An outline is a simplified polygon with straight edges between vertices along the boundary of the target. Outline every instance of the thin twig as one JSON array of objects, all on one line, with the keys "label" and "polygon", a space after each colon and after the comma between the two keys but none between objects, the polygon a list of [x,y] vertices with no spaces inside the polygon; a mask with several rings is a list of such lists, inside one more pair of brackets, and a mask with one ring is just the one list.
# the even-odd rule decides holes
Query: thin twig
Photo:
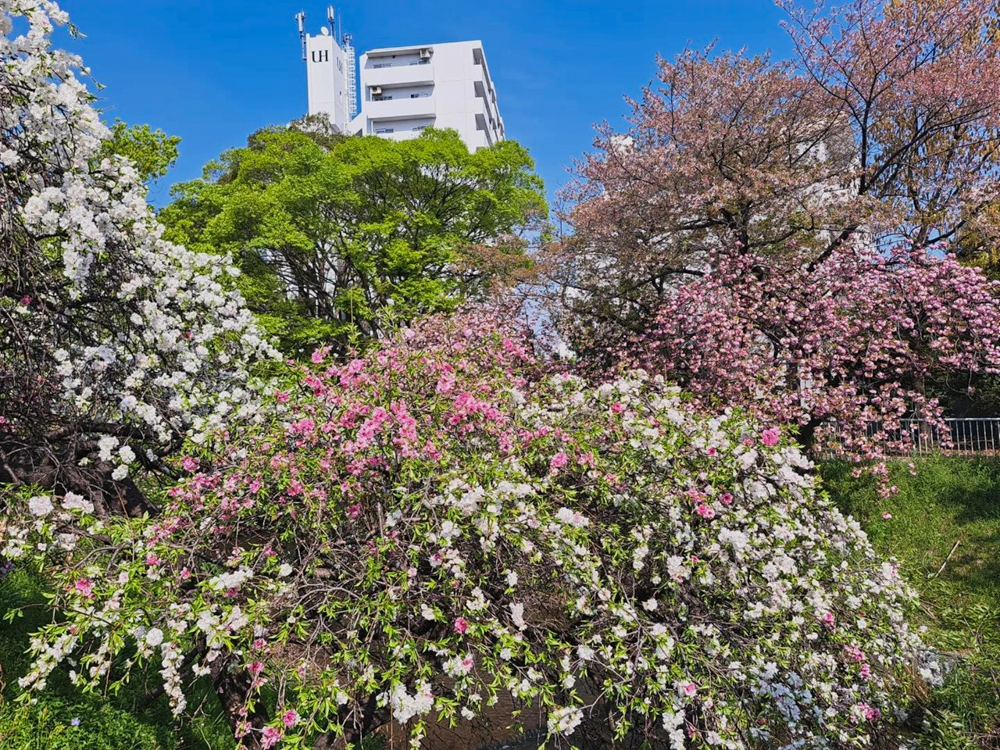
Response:
[{"label": "thin twig", "polygon": [[937,572],[929,576],[927,580],[931,580],[939,576],[943,571],[948,562],[951,558],[961,543],[961,539],[957,539],[954,544],[945,560],[937,571]]}]

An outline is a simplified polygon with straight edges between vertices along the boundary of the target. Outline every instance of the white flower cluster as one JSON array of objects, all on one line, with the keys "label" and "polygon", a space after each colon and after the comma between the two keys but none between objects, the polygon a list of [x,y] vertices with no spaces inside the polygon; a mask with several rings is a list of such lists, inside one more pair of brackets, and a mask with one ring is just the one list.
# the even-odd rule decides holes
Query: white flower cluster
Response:
[{"label": "white flower cluster", "polygon": [[[76,75],[81,60],[51,46],[53,26],[67,23],[67,16],[52,0],[0,0],[0,171],[9,202],[0,209],[24,228],[20,257],[28,269],[51,268],[51,278],[33,278],[37,289],[58,289],[60,297],[24,305],[18,321],[32,337],[46,337],[53,363],[52,381],[60,385],[63,407],[100,424],[130,424],[164,444],[185,433],[197,440],[234,417],[253,417],[257,391],[247,367],[256,359],[276,356],[230,281],[236,272],[226,258],[192,252],[162,240],[162,229],[146,201],[145,188],[131,163],[121,157],[107,158],[102,150],[109,133],[92,104],[93,97]],[[125,478],[137,452],[107,435],[100,442],[100,458],[116,464],[115,478]]]},{"label": "white flower cluster", "polygon": [[433,709],[435,698],[428,682],[422,682],[417,685],[413,694],[409,693],[404,685],[396,684],[387,697],[392,710],[394,719],[403,724],[415,717],[426,715]]}]

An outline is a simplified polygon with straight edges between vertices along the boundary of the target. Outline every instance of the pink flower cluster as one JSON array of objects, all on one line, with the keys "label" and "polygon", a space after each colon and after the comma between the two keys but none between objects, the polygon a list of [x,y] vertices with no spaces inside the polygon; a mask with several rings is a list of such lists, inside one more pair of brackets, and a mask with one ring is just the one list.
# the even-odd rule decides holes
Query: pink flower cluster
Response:
[{"label": "pink flower cluster", "polygon": [[[978,269],[966,267],[937,247],[929,251],[901,247],[884,254],[859,244],[839,246],[815,266],[800,263],[795,256],[766,255],[741,248],[713,254],[707,274],[685,284],[663,301],[655,325],[637,344],[640,354],[632,356],[636,363],[668,375],[705,402],[743,407],[766,423],[798,426],[797,440],[811,448],[833,450],[864,459],[879,459],[886,448],[907,448],[911,437],[900,420],[915,415],[938,424],[943,413],[937,401],[918,385],[943,371],[954,373],[1000,373],[1000,309],[995,288]],[[776,446],[782,433],[774,427],[763,430],[759,438],[765,446]]]}]

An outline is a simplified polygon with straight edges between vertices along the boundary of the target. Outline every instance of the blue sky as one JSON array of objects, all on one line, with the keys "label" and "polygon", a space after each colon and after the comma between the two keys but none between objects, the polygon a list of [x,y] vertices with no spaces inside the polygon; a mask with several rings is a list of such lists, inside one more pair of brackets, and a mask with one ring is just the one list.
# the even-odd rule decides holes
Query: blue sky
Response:
[{"label": "blue sky", "polygon": [[[637,95],[655,74],[655,55],[672,56],[687,45],[702,46],[717,38],[719,47],[788,54],[788,44],[778,24],[783,14],[768,0],[639,0],[628,3],[542,0],[345,0],[335,4],[358,49],[482,38],[508,135],[529,148],[551,193],[567,180],[566,168],[592,145],[594,123],[604,120],[623,127],[624,94]],[[294,12],[306,10],[308,30],[316,34],[324,21],[326,2],[313,0],[65,0],[61,3],[87,38],[67,44],[91,66],[95,79],[106,87],[99,93],[109,118],[120,117],[130,123],[145,123],[182,137],[180,160],[150,198],[158,204],[167,201],[169,184],[199,176],[203,165],[226,148],[240,145],[258,127],[286,122],[304,113],[306,102],[305,64],[301,61]]]}]

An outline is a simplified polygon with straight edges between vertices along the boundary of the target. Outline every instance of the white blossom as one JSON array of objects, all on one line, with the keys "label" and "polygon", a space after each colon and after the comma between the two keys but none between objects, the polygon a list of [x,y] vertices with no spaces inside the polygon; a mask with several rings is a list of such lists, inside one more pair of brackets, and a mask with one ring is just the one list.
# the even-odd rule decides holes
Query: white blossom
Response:
[{"label": "white blossom", "polygon": [[54,507],[50,498],[46,496],[35,496],[30,499],[28,503],[29,510],[32,515],[40,517],[46,516],[51,513]]}]

